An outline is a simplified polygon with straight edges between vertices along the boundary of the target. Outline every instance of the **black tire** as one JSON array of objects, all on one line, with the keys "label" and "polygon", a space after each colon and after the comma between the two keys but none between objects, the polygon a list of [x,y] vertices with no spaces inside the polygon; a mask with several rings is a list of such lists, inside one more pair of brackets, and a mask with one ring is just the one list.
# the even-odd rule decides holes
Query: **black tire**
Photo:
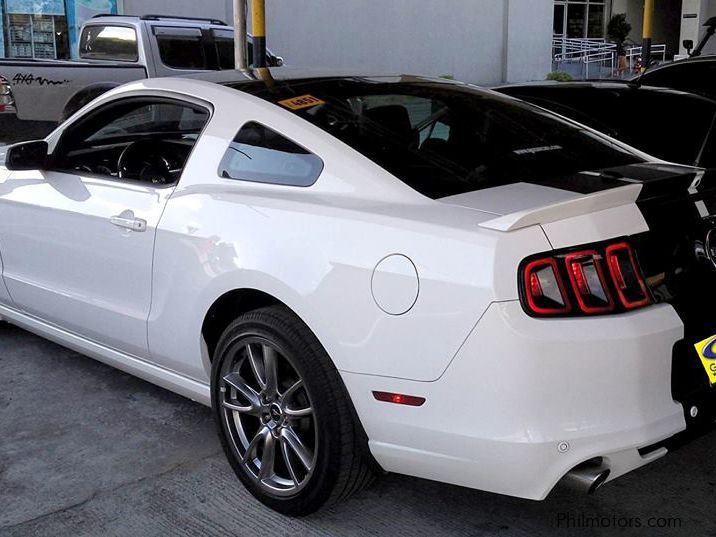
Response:
[{"label": "black tire", "polygon": [[84,90],[71,97],[64,107],[61,118],[59,122],[60,124],[64,122],[82,108],[97,98],[117,86],[101,86]]},{"label": "black tire", "polygon": [[[370,484],[379,469],[369,453],[366,437],[338,372],[326,352],[310,329],[294,314],[284,306],[272,306],[250,312],[236,319],[222,334],[214,354],[211,380],[213,412],[222,446],[235,473],[247,489],[261,502],[280,513],[291,516],[306,516],[325,506],[343,500]],[[314,439],[313,468],[304,478],[298,490],[277,495],[267,490],[260,478],[250,466],[260,461],[263,466],[263,456],[257,451],[250,453],[246,463],[242,462],[241,451],[247,452],[252,447],[239,444],[237,438],[239,428],[244,431],[243,420],[262,420],[257,427],[271,419],[269,415],[248,416],[224,409],[228,390],[232,389],[233,384],[227,384],[225,375],[234,368],[246,367],[250,363],[246,343],[259,346],[260,351],[253,350],[254,355],[265,351],[266,341],[279,352],[277,360],[286,360],[283,371],[294,371],[304,390],[308,406],[312,411],[308,427],[314,426],[310,437]],[[271,441],[278,453],[281,433],[272,431],[278,437]],[[293,470],[290,474],[294,484],[299,485]],[[282,451],[279,455],[284,462],[288,452]],[[271,471],[279,463],[271,459]],[[233,391],[234,396],[240,398],[243,392]],[[245,368],[241,380],[249,375]],[[244,435],[242,442],[246,443],[249,435]],[[294,465],[283,463],[285,469]],[[255,378],[260,380],[261,373],[255,374]],[[235,426],[237,418],[242,425]],[[280,418],[288,423],[289,417]],[[274,475],[280,477],[277,469]]]}]

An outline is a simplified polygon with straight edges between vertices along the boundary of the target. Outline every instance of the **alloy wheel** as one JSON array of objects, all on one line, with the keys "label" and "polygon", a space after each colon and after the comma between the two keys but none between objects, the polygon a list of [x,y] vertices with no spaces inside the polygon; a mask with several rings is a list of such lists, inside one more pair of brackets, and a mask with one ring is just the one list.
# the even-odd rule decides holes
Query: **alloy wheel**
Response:
[{"label": "alloy wheel", "polygon": [[220,396],[221,410],[231,446],[248,476],[269,494],[276,496],[291,496],[299,492],[309,481],[316,466],[318,446],[318,428],[313,406],[304,382],[290,358],[273,343],[259,335],[241,338],[232,345],[229,359],[225,360],[221,372]]}]

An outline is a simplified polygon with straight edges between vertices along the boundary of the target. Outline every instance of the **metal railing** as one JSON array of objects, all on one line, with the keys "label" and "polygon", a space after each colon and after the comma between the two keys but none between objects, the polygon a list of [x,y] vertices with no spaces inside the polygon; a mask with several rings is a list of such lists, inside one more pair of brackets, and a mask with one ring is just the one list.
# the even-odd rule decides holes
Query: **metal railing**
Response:
[{"label": "metal railing", "polygon": [[[609,42],[602,38],[570,38],[555,36],[552,43],[554,64],[559,68],[563,64],[581,64],[584,78],[590,78],[590,65],[592,71],[597,68],[601,76],[607,69],[610,77],[617,76],[618,58],[617,45]],[[637,65],[637,60],[642,54],[642,46],[633,45],[625,47],[625,51],[628,63],[629,72],[633,72]],[[651,47],[652,58],[661,57],[662,63],[666,58],[666,45],[658,44]]]}]

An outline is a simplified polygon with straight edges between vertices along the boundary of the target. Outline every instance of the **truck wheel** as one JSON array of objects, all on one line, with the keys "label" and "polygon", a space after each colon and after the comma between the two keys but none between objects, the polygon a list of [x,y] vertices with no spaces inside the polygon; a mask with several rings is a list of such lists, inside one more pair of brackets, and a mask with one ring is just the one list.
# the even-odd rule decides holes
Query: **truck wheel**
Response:
[{"label": "truck wheel", "polygon": [[290,516],[306,516],[327,504],[344,499],[373,481],[375,464],[369,453],[366,438],[338,372],[318,340],[303,322],[285,307],[271,306],[245,314],[232,323],[221,336],[212,365],[212,406],[221,442],[230,463],[239,479],[258,500],[277,511]]},{"label": "truck wheel", "polygon": [[94,88],[80,92],[71,97],[64,108],[60,122],[63,123],[83,107],[98,97],[110,90],[113,87],[102,87],[100,88]]}]

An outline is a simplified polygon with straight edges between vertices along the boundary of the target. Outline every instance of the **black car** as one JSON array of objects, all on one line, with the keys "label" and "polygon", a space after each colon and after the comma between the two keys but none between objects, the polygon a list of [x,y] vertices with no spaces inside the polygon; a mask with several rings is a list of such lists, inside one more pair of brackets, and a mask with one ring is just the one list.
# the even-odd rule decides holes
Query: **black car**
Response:
[{"label": "black car", "polygon": [[701,96],[670,89],[647,87],[615,82],[581,82],[561,83],[539,82],[499,87],[496,91],[530,102],[593,128],[658,158],[672,162],[709,168],[716,168],[716,100]]},{"label": "black car", "polygon": [[[690,58],[651,68],[643,74],[633,80],[631,84],[671,88],[692,93],[696,93],[716,99],[716,55],[701,56],[702,52],[706,45],[716,32],[716,17],[712,17],[704,25],[707,29],[703,39],[692,53]],[[694,45],[691,41],[685,41],[684,45],[688,50]]]},{"label": "black car", "polygon": [[699,94],[716,99],[716,55],[709,55],[681,60],[652,68],[636,79],[631,83],[648,86],[671,88]]}]

